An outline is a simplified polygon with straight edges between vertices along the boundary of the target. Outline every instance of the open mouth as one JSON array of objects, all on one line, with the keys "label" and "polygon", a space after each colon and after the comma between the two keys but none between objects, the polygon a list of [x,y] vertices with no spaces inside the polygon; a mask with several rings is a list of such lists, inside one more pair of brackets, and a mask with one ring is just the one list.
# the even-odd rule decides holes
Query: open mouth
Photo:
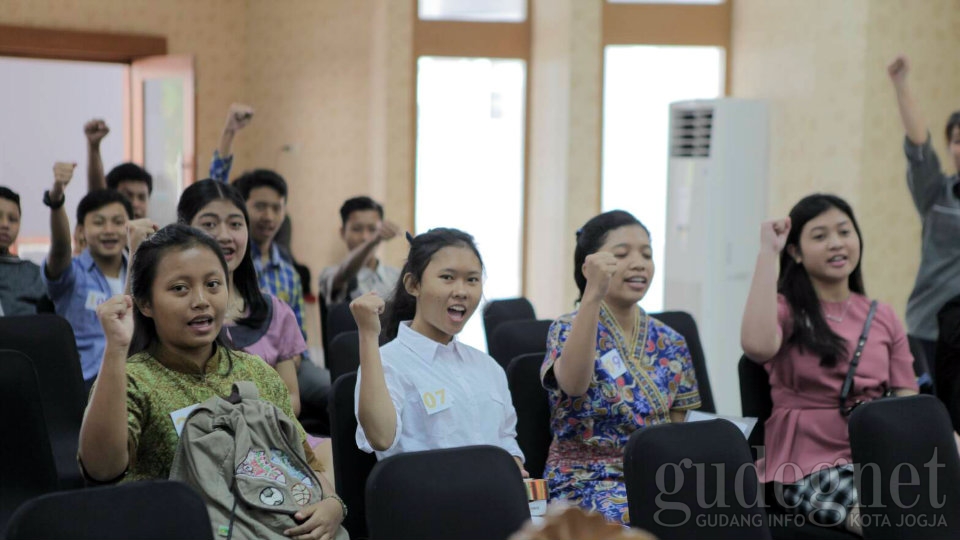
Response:
[{"label": "open mouth", "polygon": [[221,246],[221,250],[225,258],[228,260],[232,259],[236,252],[235,248]]},{"label": "open mouth", "polygon": [[645,276],[634,276],[624,280],[627,284],[631,288],[640,290],[646,288],[649,284],[649,279]]},{"label": "open mouth", "polygon": [[466,313],[466,307],[460,304],[451,306],[447,309],[448,315],[454,322],[459,323],[464,321]]},{"label": "open mouth", "polygon": [[827,263],[833,267],[841,267],[845,266],[848,260],[847,256],[843,255],[837,255],[828,259]]},{"label": "open mouth", "polygon": [[101,240],[101,245],[106,249],[115,249],[119,244],[119,239],[107,239],[105,240]]},{"label": "open mouth", "polygon": [[209,315],[201,315],[192,319],[187,325],[199,333],[209,332],[213,327],[214,318]]}]

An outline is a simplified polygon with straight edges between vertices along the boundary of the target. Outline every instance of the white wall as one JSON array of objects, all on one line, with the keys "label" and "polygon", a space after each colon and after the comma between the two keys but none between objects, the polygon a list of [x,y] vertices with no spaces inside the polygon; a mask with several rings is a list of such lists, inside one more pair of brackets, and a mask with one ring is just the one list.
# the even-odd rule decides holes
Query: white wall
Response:
[{"label": "white wall", "polygon": [[66,205],[71,224],[75,226],[76,206],[87,190],[86,176],[87,156],[83,124],[95,116],[105,120],[112,131],[100,145],[106,172],[124,159],[123,92],[127,68],[120,64],[56,61],[0,57],[0,185],[7,186],[20,194],[23,214],[18,245],[23,256],[39,262],[46,255],[46,240],[49,236],[49,212],[41,202],[43,192],[52,186],[52,166],[58,160],[78,163],[73,180],[68,187]]}]

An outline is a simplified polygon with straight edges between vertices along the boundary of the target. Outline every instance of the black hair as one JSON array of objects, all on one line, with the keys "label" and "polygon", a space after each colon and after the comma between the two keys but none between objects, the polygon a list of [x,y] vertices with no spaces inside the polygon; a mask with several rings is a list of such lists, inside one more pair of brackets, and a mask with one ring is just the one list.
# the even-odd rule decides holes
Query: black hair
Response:
[{"label": "black hair", "polygon": [[397,335],[400,323],[406,320],[412,320],[416,313],[417,299],[406,290],[403,277],[409,273],[415,281],[419,283],[427,266],[437,252],[445,247],[463,247],[469,249],[475,254],[483,269],[482,258],[471,235],[458,229],[448,228],[435,228],[415,237],[407,236],[410,246],[410,250],[393,293],[392,298],[385,308],[382,342],[392,341]]},{"label": "black hair", "polygon": [[580,294],[578,301],[582,299],[586,287],[587,281],[582,269],[587,256],[597,252],[605,242],[608,235],[613,230],[626,226],[639,226],[650,236],[649,230],[643,223],[630,213],[622,210],[613,210],[598,215],[590,219],[576,234],[576,245],[574,253],[574,278]]},{"label": "black hair", "polygon": [[126,196],[112,189],[97,189],[89,192],[82,198],[77,207],[77,224],[82,225],[87,214],[93,212],[110,204],[117,203],[122,204],[125,209],[128,219],[133,219],[133,208]]},{"label": "black hair", "polygon": [[839,359],[849,352],[847,341],[832,330],[825,319],[820,301],[804,266],[796,261],[787,248],[792,245],[799,253],[801,232],[809,221],[834,207],[848,216],[858,236],[861,254],[859,261],[848,279],[849,289],[854,293],[865,295],[861,269],[863,257],[863,241],[861,232],[850,205],[839,197],[828,194],[814,194],[803,198],[790,210],[791,228],[780,256],[780,268],[778,280],[778,293],[783,294],[790,306],[793,316],[793,331],[788,343],[796,345],[802,350],[821,356],[820,366],[834,367]]},{"label": "black hair", "polygon": [[18,213],[22,214],[19,194],[4,186],[0,186],[0,199],[6,199],[16,204],[18,209]]},{"label": "black hair", "polygon": [[945,130],[945,134],[948,146],[952,137],[952,133],[954,129],[960,127],[960,110],[959,110],[952,113],[948,119]]},{"label": "black hair", "polygon": [[131,162],[127,162],[114,167],[105,177],[107,187],[112,190],[116,190],[121,182],[131,181],[147,183],[148,194],[152,194],[152,175],[139,165]]},{"label": "black hair", "polygon": [[[160,261],[167,252],[175,249],[181,251],[195,247],[205,247],[215,254],[224,272],[225,276],[229,274],[226,261],[215,240],[200,230],[179,223],[166,226],[143,241],[137,249],[130,271],[131,290],[134,301],[134,331],[128,351],[128,357],[154,347],[159,339],[154,320],[144,315],[137,306],[152,302],[152,288]],[[222,328],[215,342],[229,351],[232,347]],[[232,357],[227,371],[232,370]]]},{"label": "black hair", "polygon": [[288,194],[287,185],[283,177],[271,170],[263,169],[254,169],[256,170],[246,172],[242,175],[233,181],[233,185],[240,193],[245,201],[249,198],[250,194],[253,189],[261,187],[268,187],[274,189],[285,201]]},{"label": "black hair", "polygon": [[[248,231],[250,227],[249,217],[243,199],[236,189],[229,185],[210,179],[204,179],[193,184],[183,191],[177,209],[178,222],[188,226],[200,211],[213,201],[224,200],[231,203],[241,211]],[[232,281],[250,311],[248,316],[234,322],[257,329],[265,320],[269,312],[267,302],[260,288],[257,274],[253,262],[249,233],[244,255],[232,276]]]},{"label": "black hair", "polygon": [[343,226],[345,226],[352,212],[373,210],[377,211],[381,220],[384,218],[384,211],[382,205],[378,203],[371,198],[366,196],[360,196],[351,198],[344,202],[340,209],[340,214]]}]

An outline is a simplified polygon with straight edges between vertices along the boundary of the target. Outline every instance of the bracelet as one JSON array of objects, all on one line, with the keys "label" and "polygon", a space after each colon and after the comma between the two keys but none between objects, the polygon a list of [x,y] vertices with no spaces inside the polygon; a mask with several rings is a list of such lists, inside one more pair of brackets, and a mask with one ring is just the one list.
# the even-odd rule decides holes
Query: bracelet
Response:
[{"label": "bracelet", "polygon": [[341,505],[343,520],[348,516],[348,510],[347,506],[341,497],[336,494],[321,498],[323,499],[321,500],[334,499]]},{"label": "bracelet", "polygon": [[59,201],[53,201],[50,197],[50,190],[45,190],[43,197],[43,204],[44,204],[53,210],[59,209],[65,202],[65,193]]}]

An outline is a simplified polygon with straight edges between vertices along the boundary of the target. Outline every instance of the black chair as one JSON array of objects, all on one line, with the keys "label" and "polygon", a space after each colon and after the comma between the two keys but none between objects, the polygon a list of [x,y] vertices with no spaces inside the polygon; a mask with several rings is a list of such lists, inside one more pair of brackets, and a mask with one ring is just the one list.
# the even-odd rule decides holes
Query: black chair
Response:
[{"label": "black chair", "polygon": [[351,372],[356,372],[360,366],[359,353],[359,336],[357,331],[349,331],[337,335],[332,341],[326,355],[326,364],[331,373],[331,378],[335,381],[341,376]]},{"label": "black chair", "polygon": [[511,361],[507,369],[507,377],[512,400],[517,416],[517,441],[525,457],[525,468],[533,478],[542,478],[552,436],[550,429],[550,412],[547,392],[542,386],[539,373],[544,357],[544,353],[532,353],[518,356]]},{"label": "black chair", "polygon": [[5,348],[23,352],[32,360],[37,374],[46,425],[62,489],[83,488],[84,482],[77,463],[79,432],[87,399],[74,333],[69,323],[59,316],[44,314],[28,316],[0,318],[0,343]]},{"label": "black chair", "polygon": [[919,395],[910,397],[875,400],[855,408],[849,419],[849,432],[853,460],[860,467],[858,487],[864,536],[867,540],[883,538],[947,539],[960,537],[960,464],[949,415],[941,402],[932,396]]},{"label": "black chair", "polygon": [[546,343],[549,330],[553,320],[520,320],[510,321],[500,324],[493,333],[492,339],[488,341],[489,353],[505,370],[513,358],[525,354],[546,351]]},{"label": "black chair", "polygon": [[[705,538],[770,539],[759,483],[747,444],[738,428],[724,419],[699,422],[659,424],[643,428],[632,434],[625,450],[624,471],[631,525],[648,531],[659,538],[684,539]],[[719,504],[721,496],[725,504]]]},{"label": "black chair", "polygon": [[36,498],[23,505],[11,519],[7,533],[7,540],[44,539],[174,539],[213,539],[213,532],[204,500],[186,484],[168,481],[140,481],[121,485],[55,493]]},{"label": "black chair", "polygon": [[0,350],[0,434],[0,459],[5,465],[0,473],[0,534],[15,510],[24,502],[34,497],[59,489],[57,473],[44,418],[40,395],[38,378],[32,361],[21,351]]},{"label": "black chair", "polygon": [[659,320],[679,333],[685,338],[692,360],[696,376],[701,402],[700,411],[715,413],[716,409],[708,374],[704,352],[702,347],[696,322],[689,313],[681,311],[668,311],[649,315]]},{"label": "black chair", "polygon": [[330,345],[336,337],[342,333],[359,330],[350,310],[348,302],[344,302],[327,306],[327,311],[326,322],[324,328],[325,335]]},{"label": "black chair", "polygon": [[536,319],[536,315],[532,305],[524,296],[519,298],[496,300],[491,301],[486,304],[483,310],[483,321],[486,339],[489,348],[492,342],[494,332],[499,325],[507,321],[528,320]]},{"label": "black chair", "polygon": [[350,510],[343,524],[353,540],[368,537],[365,516],[366,501],[364,491],[367,484],[367,478],[377,461],[375,455],[366,453],[358,448],[356,442],[356,432],[358,424],[354,410],[354,395],[357,379],[356,371],[339,377],[335,380],[329,406],[336,489],[337,494],[342,498]]},{"label": "black chair", "polygon": [[[955,431],[960,430],[960,295],[948,301],[938,312],[938,337],[935,349],[935,358],[929,367],[933,370],[937,397],[943,401],[951,417]],[[913,351],[915,341],[911,339],[911,351]]]},{"label": "black chair", "polygon": [[472,446],[398,454],[380,461],[374,468],[367,482],[367,523],[373,540],[399,539],[460,539],[506,539],[521,527],[530,516],[525,487],[514,459],[502,448],[491,446]]},{"label": "black chair", "polygon": [[757,458],[757,447],[764,445],[765,423],[772,413],[772,407],[771,388],[768,375],[764,367],[750,360],[746,356],[742,356],[738,364],[738,370],[742,411],[743,416],[750,417],[756,417],[758,420],[748,440],[755,460]]}]

